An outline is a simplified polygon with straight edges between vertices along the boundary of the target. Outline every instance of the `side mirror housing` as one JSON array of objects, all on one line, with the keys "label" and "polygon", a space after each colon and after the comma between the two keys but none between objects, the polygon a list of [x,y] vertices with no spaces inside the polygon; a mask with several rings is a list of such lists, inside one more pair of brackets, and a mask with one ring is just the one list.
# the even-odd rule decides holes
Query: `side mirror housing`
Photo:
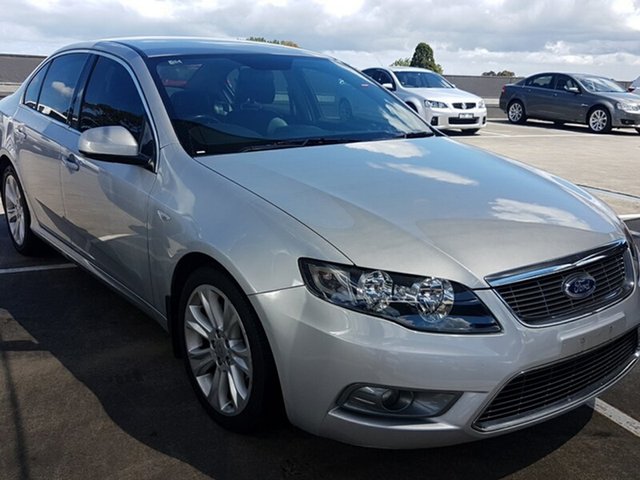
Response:
[{"label": "side mirror housing", "polygon": [[381,84],[384,88],[391,91],[395,90],[395,89],[392,83],[384,83],[382,84]]},{"label": "side mirror housing", "polygon": [[565,90],[572,93],[576,94],[580,93],[580,91],[578,87],[574,86],[565,86]]},{"label": "side mirror housing", "polygon": [[90,158],[117,163],[122,163],[138,165],[148,165],[149,159],[140,155],[138,143],[130,132],[125,128],[121,126],[105,126],[101,127],[92,128],[82,132],[78,141],[78,150],[84,155]]}]

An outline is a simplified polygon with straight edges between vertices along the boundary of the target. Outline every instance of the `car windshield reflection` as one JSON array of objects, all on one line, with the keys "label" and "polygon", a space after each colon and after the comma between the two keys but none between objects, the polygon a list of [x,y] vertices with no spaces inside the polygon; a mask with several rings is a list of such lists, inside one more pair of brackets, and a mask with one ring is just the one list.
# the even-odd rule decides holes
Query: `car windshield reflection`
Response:
[{"label": "car windshield reflection", "polygon": [[261,150],[427,136],[434,134],[428,125],[415,115],[401,102],[371,81],[354,71],[328,59],[281,55],[222,54],[200,57],[186,56],[149,59],[150,69],[155,76],[176,133],[183,147],[193,156]]}]

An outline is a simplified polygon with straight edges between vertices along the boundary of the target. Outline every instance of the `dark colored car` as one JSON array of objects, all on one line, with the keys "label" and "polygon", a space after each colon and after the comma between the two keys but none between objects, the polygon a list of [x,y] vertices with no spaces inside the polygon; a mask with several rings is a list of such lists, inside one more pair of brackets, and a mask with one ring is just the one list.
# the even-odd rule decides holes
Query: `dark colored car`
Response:
[{"label": "dark colored car", "polygon": [[640,133],[640,100],[637,96],[626,91],[614,81],[605,77],[587,74],[541,73],[529,77],[514,84],[504,85],[500,98],[500,108],[507,113],[510,123],[524,123],[528,119],[550,120],[558,124],[569,123],[586,124],[593,133],[608,133],[612,128],[633,127]]}]

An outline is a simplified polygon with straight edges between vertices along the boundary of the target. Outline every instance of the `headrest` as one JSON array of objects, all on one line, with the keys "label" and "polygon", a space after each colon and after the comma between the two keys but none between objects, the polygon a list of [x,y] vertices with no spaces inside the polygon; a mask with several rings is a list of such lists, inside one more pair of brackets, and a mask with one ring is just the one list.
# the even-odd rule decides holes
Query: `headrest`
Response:
[{"label": "headrest", "polygon": [[240,70],[237,83],[235,102],[238,106],[248,102],[256,102],[264,104],[268,104],[272,103],[275,97],[275,88],[273,72],[265,70],[258,70],[250,68],[244,68]]}]

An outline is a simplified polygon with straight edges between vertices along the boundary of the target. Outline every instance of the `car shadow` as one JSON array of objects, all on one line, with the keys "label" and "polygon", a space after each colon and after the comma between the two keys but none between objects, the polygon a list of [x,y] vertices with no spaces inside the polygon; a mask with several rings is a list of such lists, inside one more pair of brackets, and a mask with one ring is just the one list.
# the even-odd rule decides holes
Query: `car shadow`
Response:
[{"label": "car shadow", "polygon": [[[497,479],[521,470],[537,462],[563,445],[582,430],[590,420],[593,410],[583,407],[559,418],[531,428],[501,437],[453,447],[405,451],[375,450],[350,446],[309,435],[281,420],[263,433],[242,436],[225,431],[207,417],[191,391],[180,361],[173,357],[168,336],[160,326],[80,269],[0,276],[0,305],[34,338],[39,350],[49,351],[72,375],[93,392],[113,422],[130,436],[157,451],[186,463],[203,473],[219,480],[245,478],[285,478],[308,479],[343,478],[355,479],[396,478]],[[12,346],[1,346],[1,350],[26,348],[24,342]],[[118,455],[118,445],[104,445],[114,455]],[[27,451],[21,461],[28,462],[30,457]],[[20,411],[14,411],[14,417],[19,419]]]}]

